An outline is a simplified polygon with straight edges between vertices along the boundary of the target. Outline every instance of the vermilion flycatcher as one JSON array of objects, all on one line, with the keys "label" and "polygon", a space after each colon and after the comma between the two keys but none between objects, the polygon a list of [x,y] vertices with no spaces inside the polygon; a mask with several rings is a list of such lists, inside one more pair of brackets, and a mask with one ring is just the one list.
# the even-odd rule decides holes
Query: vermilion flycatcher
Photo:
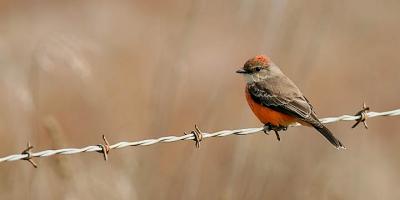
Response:
[{"label": "vermilion flycatcher", "polygon": [[280,139],[278,131],[286,130],[289,125],[297,122],[303,125],[313,127],[317,130],[332,144],[337,148],[345,148],[343,144],[337,139],[333,135],[318,119],[311,104],[292,81],[286,76],[282,72],[277,65],[275,65],[266,55],[260,55],[248,60],[241,69],[235,72],[243,74],[247,82],[246,89],[246,99],[253,112],[264,125],[264,132],[267,133],[267,131],[274,130],[279,141]]}]

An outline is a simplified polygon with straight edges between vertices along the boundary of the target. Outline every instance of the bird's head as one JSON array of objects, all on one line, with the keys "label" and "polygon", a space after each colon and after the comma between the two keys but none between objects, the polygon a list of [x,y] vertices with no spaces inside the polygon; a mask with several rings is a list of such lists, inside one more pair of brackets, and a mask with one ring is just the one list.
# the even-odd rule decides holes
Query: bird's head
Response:
[{"label": "bird's head", "polygon": [[248,83],[250,83],[257,82],[269,77],[271,74],[271,69],[273,65],[274,66],[269,57],[265,55],[258,55],[246,61],[244,65],[241,69],[237,70],[236,73],[238,73],[243,74],[243,75]]}]

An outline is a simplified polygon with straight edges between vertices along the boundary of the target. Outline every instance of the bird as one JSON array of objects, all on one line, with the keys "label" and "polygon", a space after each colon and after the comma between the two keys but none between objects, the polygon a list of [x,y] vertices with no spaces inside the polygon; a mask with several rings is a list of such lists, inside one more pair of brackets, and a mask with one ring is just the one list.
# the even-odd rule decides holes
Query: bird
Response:
[{"label": "bird", "polygon": [[295,124],[296,122],[306,126],[315,128],[320,133],[333,145],[338,149],[345,149],[345,146],[332,133],[332,132],[319,121],[313,107],[309,101],[298,88],[293,81],[288,78],[280,69],[277,65],[273,63],[269,57],[265,55],[258,55],[246,61],[242,68],[236,71],[236,73],[242,74],[246,81],[245,96],[249,106],[255,115],[264,125],[263,130],[267,135],[269,131],[274,131],[278,140],[280,141],[279,131],[286,131],[289,125]]}]

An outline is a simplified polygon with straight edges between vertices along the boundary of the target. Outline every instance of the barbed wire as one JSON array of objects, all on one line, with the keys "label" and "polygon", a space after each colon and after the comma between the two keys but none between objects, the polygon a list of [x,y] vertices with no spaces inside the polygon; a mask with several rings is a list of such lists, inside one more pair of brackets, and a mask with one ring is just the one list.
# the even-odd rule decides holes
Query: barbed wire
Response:
[{"label": "barbed wire", "polygon": [[[224,130],[211,133],[201,132],[195,125],[195,131],[191,131],[191,133],[180,136],[167,136],[154,139],[148,139],[131,142],[120,142],[110,145],[104,135],[103,136],[104,144],[88,146],[81,148],[68,148],[51,150],[47,150],[36,152],[30,152],[33,147],[29,142],[26,149],[21,153],[0,158],[0,162],[23,160],[28,160],[34,167],[38,167],[32,160],[32,158],[39,157],[46,157],[56,155],[68,155],[86,152],[99,152],[104,154],[104,159],[107,160],[107,153],[112,149],[118,149],[136,146],[146,146],[161,143],[167,143],[188,140],[195,140],[197,148],[200,141],[205,138],[218,137],[224,137],[234,135],[248,135],[258,133],[264,130],[264,127],[256,128],[249,128],[233,130]],[[382,112],[368,112],[369,108],[364,105],[363,109],[354,115],[345,115],[334,117],[323,118],[319,120],[324,124],[342,121],[357,121],[353,128],[360,122],[365,122],[366,119],[381,116],[400,116],[400,109]],[[290,126],[302,126],[299,123]],[[368,128],[365,123],[364,124],[366,128]]]}]

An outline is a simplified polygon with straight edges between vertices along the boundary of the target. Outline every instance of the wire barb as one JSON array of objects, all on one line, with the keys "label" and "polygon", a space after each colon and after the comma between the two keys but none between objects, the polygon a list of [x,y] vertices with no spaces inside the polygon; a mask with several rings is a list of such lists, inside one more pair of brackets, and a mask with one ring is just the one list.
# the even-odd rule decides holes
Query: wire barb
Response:
[{"label": "wire barb", "polygon": [[367,125],[366,121],[368,118],[368,112],[370,109],[370,107],[367,107],[365,101],[363,104],[362,110],[358,111],[355,115],[355,116],[359,116],[359,119],[355,120],[358,121],[351,127],[353,128],[357,127],[360,122],[362,122],[365,128],[368,129],[368,125]]},{"label": "wire barb", "polygon": [[[196,124],[195,125],[195,130],[193,130],[189,133],[192,134],[194,137],[194,139],[196,148],[200,148],[200,143],[203,139],[203,134],[201,130],[200,130]],[[190,135],[185,132],[184,133],[184,134],[185,135]]]},{"label": "wire barb", "polygon": [[106,161],[108,160],[108,154],[111,148],[110,149],[110,145],[105,135],[103,133],[102,137],[105,144],[98,144],[97,146],[101,148],[102,149],[96,152],[98,152],[103,154],[105,162]]},{"label": "wire barb", "polygon": [[32,156],[31,149],[35,148],[30,144],[29,140],[27,143],[27,148],[20,153],[23,155],[28,155],[24,158],[22,158],[22,160],[26,160],[27,161],[35,168],[39,167],[38,166],[32,159]]}]

